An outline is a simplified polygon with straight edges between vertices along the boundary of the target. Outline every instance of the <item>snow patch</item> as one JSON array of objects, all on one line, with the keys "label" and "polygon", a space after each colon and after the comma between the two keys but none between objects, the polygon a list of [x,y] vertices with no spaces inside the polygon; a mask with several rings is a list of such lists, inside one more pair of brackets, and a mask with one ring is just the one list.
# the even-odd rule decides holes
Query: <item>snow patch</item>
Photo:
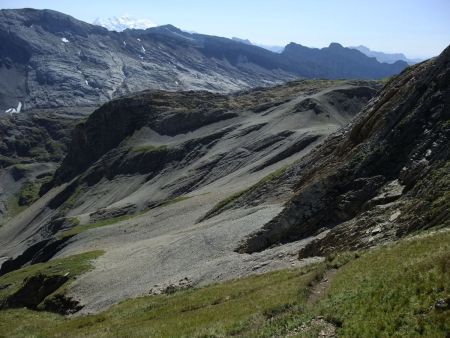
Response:
[{"label": "snow patch", "polygon": [[89,85],[89,84],[87,80],[85,80],[85,83],[88,87]]},{"label": "snow patch", "polygon": [[126,46],[127,45],[126,41],[123,41],[123,46]]},{"label": "snow patch", "polygon": [[146,52],[145,48],[143,47],[145,46],[141,46],[141,50],[144,54]]},{"label": "snow patch", "polygon": [[64,37],[60,39],[62,40],[61,41],[64,43],[68,43],[70,41],[66,38]]},{"label": "snow patch", "polygon": [[93,21],[93,24],[101,26],[111,31],[116,31],[120,32],[126,29],[145,29],[157,26],[153,21],[145,18],[141,19],[135,18],[126,14],[119,17],[113,17],[105,19],[101,18],[98,18]]},{"label": "snow patch", "polygon": [[19,100],[19,102],[17,108],[10,108],[6,110],[5,109],[5,113],[9,113],[11,115],[16,114],[21,112],[22,104]]},{"label": "snow patch", "polygon": [[138,40],[136,41],[141,42],[141,39],[139,38],[136,39]]}]

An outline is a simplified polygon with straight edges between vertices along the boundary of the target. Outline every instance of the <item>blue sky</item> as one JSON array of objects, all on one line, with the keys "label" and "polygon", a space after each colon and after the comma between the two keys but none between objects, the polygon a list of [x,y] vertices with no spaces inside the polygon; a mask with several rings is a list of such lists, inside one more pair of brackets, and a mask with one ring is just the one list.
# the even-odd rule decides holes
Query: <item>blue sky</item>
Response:
[{"label": "blue sky", "polygon": [[311,47],[325,47],[331,42],[338,42],[346,46],[363,44],[374,50],[389,52],[403,52],[409,57],[427,57],[439,54],[450,42],[450,0],[277,0],[224,0],[220,1],[180,0],[147,1],[133,0],[124,1],[62,0],[0,0],[0,8],[19,8],[26,7],[54,9],[71,15],[84,21],[91,22],[97,17],[104,18],[127,14],[137,18],[147,18],[159,25],[170,23],[185,30],[228,37],[236,36],[249,39],[254,42],[272,45],[284,45],[292,41]]}]

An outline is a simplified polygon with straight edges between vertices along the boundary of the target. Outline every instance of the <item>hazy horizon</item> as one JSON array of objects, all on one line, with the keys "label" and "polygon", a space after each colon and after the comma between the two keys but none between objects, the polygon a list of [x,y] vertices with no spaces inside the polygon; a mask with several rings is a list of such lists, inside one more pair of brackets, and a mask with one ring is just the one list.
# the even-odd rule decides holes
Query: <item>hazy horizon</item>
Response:
[{"label": "hazy horizon", "polygon": [[335,0],[299,1],[254,1],[240,2],[233,0],[214,5],[209,2],[194,0],[187,4],[179,0],[171,0],[162,2],[142,1],[120,1],[96,2],[81,0],[76,2],[43,0],[39,1],[27,0],[1,0],[0,5],[2,9],[28,7],[42,9],[53,9],[90,23],[98,18],[103,19],[128,15],[134,18],[150,20],[156,25],[171,24],[181,29],[205,34],[246,39],[258,44],[281,46],[294,42],[310,47],[326,47],[332,42],[337,42],[345,46],[355,46],[364,45],[372,50],[388,53],[402,53],[411,58],[427,58],[437,55],[449,44],[450,28],[450,2],[443,0],[422,1],[418,0],[408,1],[404,0],[392,2],[385,0],[375,2],[363,0],[349,0],[344,2]]}]

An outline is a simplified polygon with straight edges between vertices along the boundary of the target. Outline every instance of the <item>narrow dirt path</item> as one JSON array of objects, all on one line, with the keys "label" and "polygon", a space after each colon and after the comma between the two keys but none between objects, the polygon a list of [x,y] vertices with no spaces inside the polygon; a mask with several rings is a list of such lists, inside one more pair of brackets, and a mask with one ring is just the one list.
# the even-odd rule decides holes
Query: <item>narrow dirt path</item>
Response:
[{"label": "narrow dirt path", "polygon": [[323,296],[325,292],[328,288],[332,279],[333,279],[337,272],[337,269],[331,269],[327,270],[322,278],[323,279],[311,288],[308,300],[309,305],[310,304],[314,304],[318,302]]},{"label": "narrow dirt path", "polygon": [[[312,334],[318,332],[316,337],[325,338],[337,338],[337,330],[336,326],[329,322],[325,320],[322,316],[317,316],[319,317],[314,318],[309,322],[305,323],[291,331],[287,333],[284,337],[295,337],[302,336],[306,334]],[[311,288],[309,296],[307,302],[309,305],[313,305],[317,303],[323,297],[331,282],[337,272],[337,269],[331,269],[327,270],[321,280]]]}]

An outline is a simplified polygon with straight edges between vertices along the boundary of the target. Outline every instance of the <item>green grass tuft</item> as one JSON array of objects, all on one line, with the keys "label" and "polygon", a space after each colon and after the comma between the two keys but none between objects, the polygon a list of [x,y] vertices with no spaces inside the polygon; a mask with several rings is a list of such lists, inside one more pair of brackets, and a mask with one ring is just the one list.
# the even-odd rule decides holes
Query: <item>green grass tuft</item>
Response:
[{"label": "green grass tuft", "polygon": [[154,145],[139,145],[141,146],[136,146],[132,148],[131,149],[132,152],[162,152],[167,151],[168,147],[165,145],[156,146]]},{"label": "green grass tuft", "polygon": [[40,186],[37,182],[33,182],[27,181],[21,186],[19,193],[18,200],[18,204],[21,206],[29,206],[39,198],[39,192]]},{"label": "green grass tuft", "polygon": [[118,223],[125,220],[130,219],[138,215],[132,214],[128,215],[117,216],[119,217],[110,218],[95,222],[86,224],[75,224],[72,228],[62,231],[57,238],[61,239],[74,236],[80,233],[90,229],[106,226]]}]

